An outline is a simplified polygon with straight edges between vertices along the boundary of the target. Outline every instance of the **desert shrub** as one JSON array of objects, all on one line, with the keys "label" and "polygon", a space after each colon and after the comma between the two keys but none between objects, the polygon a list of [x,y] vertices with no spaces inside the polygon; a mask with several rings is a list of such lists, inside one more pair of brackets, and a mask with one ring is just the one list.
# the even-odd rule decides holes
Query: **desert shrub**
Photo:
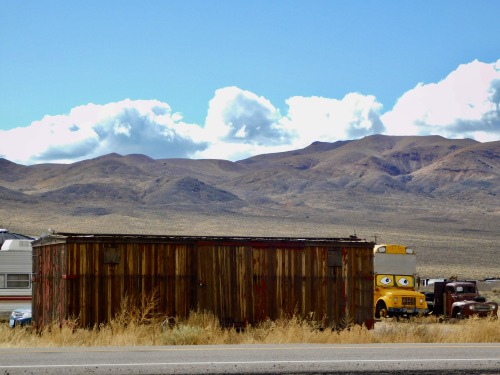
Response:
[{"label": "desert shrub", "polygon": [[347,314],[338,329],[325,328],[325,319],[317,319],[313,314],[303,317],[296,314],[281,317],[275,320],[265,320],[253,326],[248,325],[240,329],[222,327],[218,319],[213,313],[205,311],[192,311],[186,319],[175,321],[171,318],[155,315],[154,295],[138,307],[131,307],[124,298],[120,311],[109,323],[87,328],[78,327],[78,319],[69,319],[62,325],[56,323],[48,325],[38,332],[28,327],[9,328],[7,322],[0,324],[0,347],[50,347],[101,346],[182,345],[247,344],[280,344],[303,343],[334,344],[395,343],[445,343],[500,342],[500,318],[474,318],[441,322],[437,317],[422,317],[399,321],[387,319],[376,323],[375,328],[370,330],[364,326],[354,324]]}]

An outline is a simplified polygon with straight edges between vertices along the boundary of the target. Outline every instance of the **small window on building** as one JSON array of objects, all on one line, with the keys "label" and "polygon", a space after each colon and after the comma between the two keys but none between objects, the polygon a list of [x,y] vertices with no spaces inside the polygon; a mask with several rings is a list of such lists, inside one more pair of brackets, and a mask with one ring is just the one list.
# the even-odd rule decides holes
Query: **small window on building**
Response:
[{"label": "small window on building", "polygon": [[7,274],[6,283],[6,287],[9,288],[29,288],[30,286],[30,274]]}]

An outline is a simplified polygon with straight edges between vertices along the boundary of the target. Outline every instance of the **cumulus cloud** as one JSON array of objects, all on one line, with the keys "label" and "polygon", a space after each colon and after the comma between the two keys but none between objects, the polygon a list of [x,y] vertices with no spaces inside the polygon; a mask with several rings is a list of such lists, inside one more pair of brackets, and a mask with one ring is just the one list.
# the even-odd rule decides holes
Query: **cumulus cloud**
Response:
[{"label": "cumulus cloud", "polygon": [[440,82],[418,85],[402,95],[393,108],[383,114],[383,105],[372,95],[349,93],[340,99],[321,97],[290,96],[285,102],[284,113],[264,97],[237,87],[227,87],[217,90],[208,104],[207,116],[204,124],[191,124],[184,122],[181,114],[173,111],[169,104],[156,100],[128,100],[103,105],[89,104],[73,108],[69,114],[45,117],[22,128],[0,131],[0,157],[23,164],[50,162],[66,163],[95,157],[114,152],[124,155],[135,153],[144,154],[156,159],[173,157],[188,158],[213,158],[236,160],[259,154],[291,150],[305,147],[315,141],[335,142],[339,140],[354,139],[373,134],[406,135],[422,135],[437,134],[450,138],[471,138],[481,141],[494,141],[500,139],[500,60],[491,64],[475,61],[460,66]]},{"label": "cumulus cloud", "polygon": [[269,100],[252,92],[235,87],[226,87],[216,91],[210,102],[204,128],[206,139],[210,140],[208,147],[193,154],[194,158],[219,158],[233,160],[237,160],[257,154],[289,150],[292,136],[289,130],[285,128],[281,122],[282,117],[279,110],[273,106]]},{"label": "cumulus cloud", "polygon": [[356,93],[349,93],[341,100],[319,97],[293,97],[286,100],[289,108],[287,117],[283,119],[283,123],[296,135],[300,142],[309,144],[315,141],[336,141],[340,139],[355,139],[368,135],[383,132],[384,127],[380,119],[381,104],[377,102],[374,96],[367,96]]},{"label": "cumulus cloud", "polygon": [[195,157],[216,157],[234,160],[258,154],[277,152],[305,147],[317,140],[328,142],[343,139],[351,139],[382,132],[384,127],[380,120],[380,112],[382,105],[376,101],[375,97],[352,93],[339,100],[320,97],[292,97],[287,100],[288,110],[284,116],[268,100],[253,93],[233,87],[217,90],[209,106],[205,129],[212,138],[209,146],[204,150],[196,153]]},{"label": "cumulus cloud", "polygon": [[427,84],[419,83],[416,87],[402,95],[392,110],[381,117],[386,129],[386,133],[396,135],[420,135],[437,134],[450,138],[471,138],[481,141],[494,141],[500,139],[500,60],[491,64],[483,63],[476,60],[468,64],[461,65],[440,82]]},{"label": "cumulus cloud", "polygon": [[278,110],[266,99],[251,92],[234,87],[226,87],[216,91],[214,98],[210,101],[205,126],[206,132],[219,140],[231,143],[241,143],[259,145],[273,145],[285,143],[289,142],[289,135],[279,122],[281,116]]},{"label": "cumulus cloud", "polygon": [[73,108],[68,115],[46,116],[41,120],[33,122],[30,126],[0,132],[0,156],[16,162],[27,164],[47,162],[59,162],[64,163],[87,159],[113,152],[124,154],[141,153],[156,158],[179,157],[189,157],[191,153],[207,147],[199,126],[183,122],[181,114],[172,112],[168,104],[155,100],[128,100],[104,105],[90,104]]}]

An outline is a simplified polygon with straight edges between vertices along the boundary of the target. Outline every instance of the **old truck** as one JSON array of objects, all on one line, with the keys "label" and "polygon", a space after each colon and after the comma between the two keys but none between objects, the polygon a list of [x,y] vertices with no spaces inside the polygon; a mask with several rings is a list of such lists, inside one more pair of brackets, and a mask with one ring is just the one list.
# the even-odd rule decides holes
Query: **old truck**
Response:
[{"label": "old truck", "polygon": [[427,314],[428,310],[425,295],[417,290],[416,255],[412,249],[402,245],[388,244],[374,245],[374,314],[376,319],[387,317],[398,317],[403,316],[407,317]]},{"label": "old truck", "polygon": [[498,304],[494,302],[487,302],[485,298],[478,291],[476,281],[467,281],[445,280],[434,282],[434,291],[426,293],[426,297],[431,314],[436,315],[444,315],[444,316],[458,319],[475,315],[481,317],[491,316],[496,317],[498,310]]}]

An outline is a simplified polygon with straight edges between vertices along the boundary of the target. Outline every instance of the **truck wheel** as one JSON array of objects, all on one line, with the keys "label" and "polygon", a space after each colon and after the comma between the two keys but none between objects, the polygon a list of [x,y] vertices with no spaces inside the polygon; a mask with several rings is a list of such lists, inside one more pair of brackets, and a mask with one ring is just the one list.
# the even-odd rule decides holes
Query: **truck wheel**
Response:
[{"label": "truck wheel", "polygon": [[454,309],[452,312],[452,318],[458,319],[462,319],[463,317],[463,315],[460,309]]},{"label": "truck wheel", "polygon": [[379,301],[376,306],[376,310],[375,317],[379,319],[380,318],[384,318],[388,316],[387,308],[384,302],[383,301]]}]

